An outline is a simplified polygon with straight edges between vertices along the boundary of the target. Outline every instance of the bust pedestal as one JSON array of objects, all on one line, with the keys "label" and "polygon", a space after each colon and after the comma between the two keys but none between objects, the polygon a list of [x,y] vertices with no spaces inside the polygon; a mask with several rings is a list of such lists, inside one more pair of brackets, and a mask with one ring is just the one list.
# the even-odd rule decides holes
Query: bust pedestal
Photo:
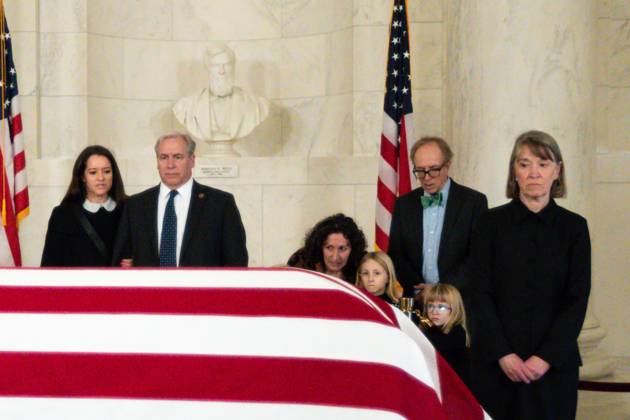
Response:
[{"label": "bust pedestal", "polygon": [[208,146],[208,151],[203,156],[210,157],[238,157],[241,155],[234,150],[234,144],[237,139],[229,139],[227,140],[205,140],[205,142]]},{"label": "bust pedestal", "polygon": [[587,311],[586,316],[578,341],[583,364],[580,368],[580,379],[585,380],[590,380],[602,378],[611,375],[614,370],[614,360],[601,352],[597,348],[602,339],[606,336],[606,332],[600,325],[596,317],[589,308]]}]

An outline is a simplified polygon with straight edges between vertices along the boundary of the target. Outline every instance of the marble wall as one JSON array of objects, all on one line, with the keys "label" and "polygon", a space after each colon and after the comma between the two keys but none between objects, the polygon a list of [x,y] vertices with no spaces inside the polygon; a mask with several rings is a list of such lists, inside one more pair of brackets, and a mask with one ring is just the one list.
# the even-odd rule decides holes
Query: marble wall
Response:
[{"label": "marble wall", "polygon": [[595,13],[593,0],[557,0],[553,2],[542,0],[505,0],[473,2],[465,0],[449,0],[447,12],[447,82],[448,136],[461,156],[453,164],[464,182],[486,193],[491,207],[504,203],[508,161],[516,136],[528,130],[536,129],[549,132],[558,140],[563,154],[570,191],[561,204],[589,218],[591,213],[590,193],[591,189],[593,145],[594,96],[592,86],[594,54]]},{"label": "marble wall", "polygon": [[[202,158],[207,145],[199,144],[198,165],[236,163],[240,172],[237,178],[204,178],[200,181],[234,193],[246,226],[251,266],[282,263],[299,245],[306,230],[322,217],[341,210],[357,219],[372,244],[379,142],[381,129],[385,61],[391,0],[124,0],[5,0],[8,20],[14,36],[27,141],[27,155],[31,197],[31,214],[21,229],[25,265],[38,265],[48,214],[64,193],[74,156],[87,144],[102,144],[115,150],[129,192],[138,192],[158,182],[152,147],[158,135],[179,128],[170,110],[176,100],[197,90],[208,82],[200,57],[208,40],[226,41],[237,56],[236,84],[272,100],[271,116],[249,136],[237,142],[236,147],[243,157],[235,161]],[[443,0],[409,1],[414,112],[417,133],[443,134]]]},{"label": "marble wall", "polygon": [[601,323],[608,333],[601,346],[612,355],[630,355],[630,342],[627,338],[630,328],[630,318],[628,314],[628,303],[630,299],[630,52],[630,0],[598,0],[598,54],[595,85],[596,89],[596,158],[594,199],[594,214],[591,225],[593,239],[594,277],[598,282],[598,287],[593,290],[593,303]]}]

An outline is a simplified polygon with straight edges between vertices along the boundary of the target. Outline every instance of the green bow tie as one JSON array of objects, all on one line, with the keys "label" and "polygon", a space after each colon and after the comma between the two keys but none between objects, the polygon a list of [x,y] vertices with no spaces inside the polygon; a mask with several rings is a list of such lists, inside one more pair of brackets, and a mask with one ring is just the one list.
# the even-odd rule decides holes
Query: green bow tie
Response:
[{"label": "green bow tie", "polygon": [[422,208],[425,209],[434,205],[438,206],[442,204],[443,198],[442,192],[433,195],[427,196],[423,195],[422,197],[421,195],[421,200]]}]

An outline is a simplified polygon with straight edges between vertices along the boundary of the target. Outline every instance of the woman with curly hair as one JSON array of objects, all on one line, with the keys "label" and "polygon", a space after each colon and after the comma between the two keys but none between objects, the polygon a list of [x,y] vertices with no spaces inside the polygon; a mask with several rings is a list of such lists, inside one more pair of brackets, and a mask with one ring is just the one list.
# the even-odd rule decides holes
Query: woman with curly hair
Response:
[{"label": "woman with curly hair", "polygon": [[289,260],[288,265],[300,267],[328,274],[353,283],[359,263],[366,251],[366,240],[364,235],[352,218],[346,216],[339,212],[320,221],[306,235],[304,247],[297,251]]}]

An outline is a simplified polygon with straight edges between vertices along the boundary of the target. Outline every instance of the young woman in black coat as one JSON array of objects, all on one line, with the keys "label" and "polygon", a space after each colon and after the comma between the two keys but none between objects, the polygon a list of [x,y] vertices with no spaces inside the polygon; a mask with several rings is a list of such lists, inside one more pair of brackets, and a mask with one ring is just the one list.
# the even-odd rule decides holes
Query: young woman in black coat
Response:
[{"label": "young woman in black coat", "polygon": [[111,152],[105,147],[94,145],[86,148],[80,153],[74,164],[71,182],[61,204],[54,208],[50,218],[41,262],[41,266],[66,267],[111,266],[113,244],[121,213],[121,207],[126,197],[119,168]]}]

